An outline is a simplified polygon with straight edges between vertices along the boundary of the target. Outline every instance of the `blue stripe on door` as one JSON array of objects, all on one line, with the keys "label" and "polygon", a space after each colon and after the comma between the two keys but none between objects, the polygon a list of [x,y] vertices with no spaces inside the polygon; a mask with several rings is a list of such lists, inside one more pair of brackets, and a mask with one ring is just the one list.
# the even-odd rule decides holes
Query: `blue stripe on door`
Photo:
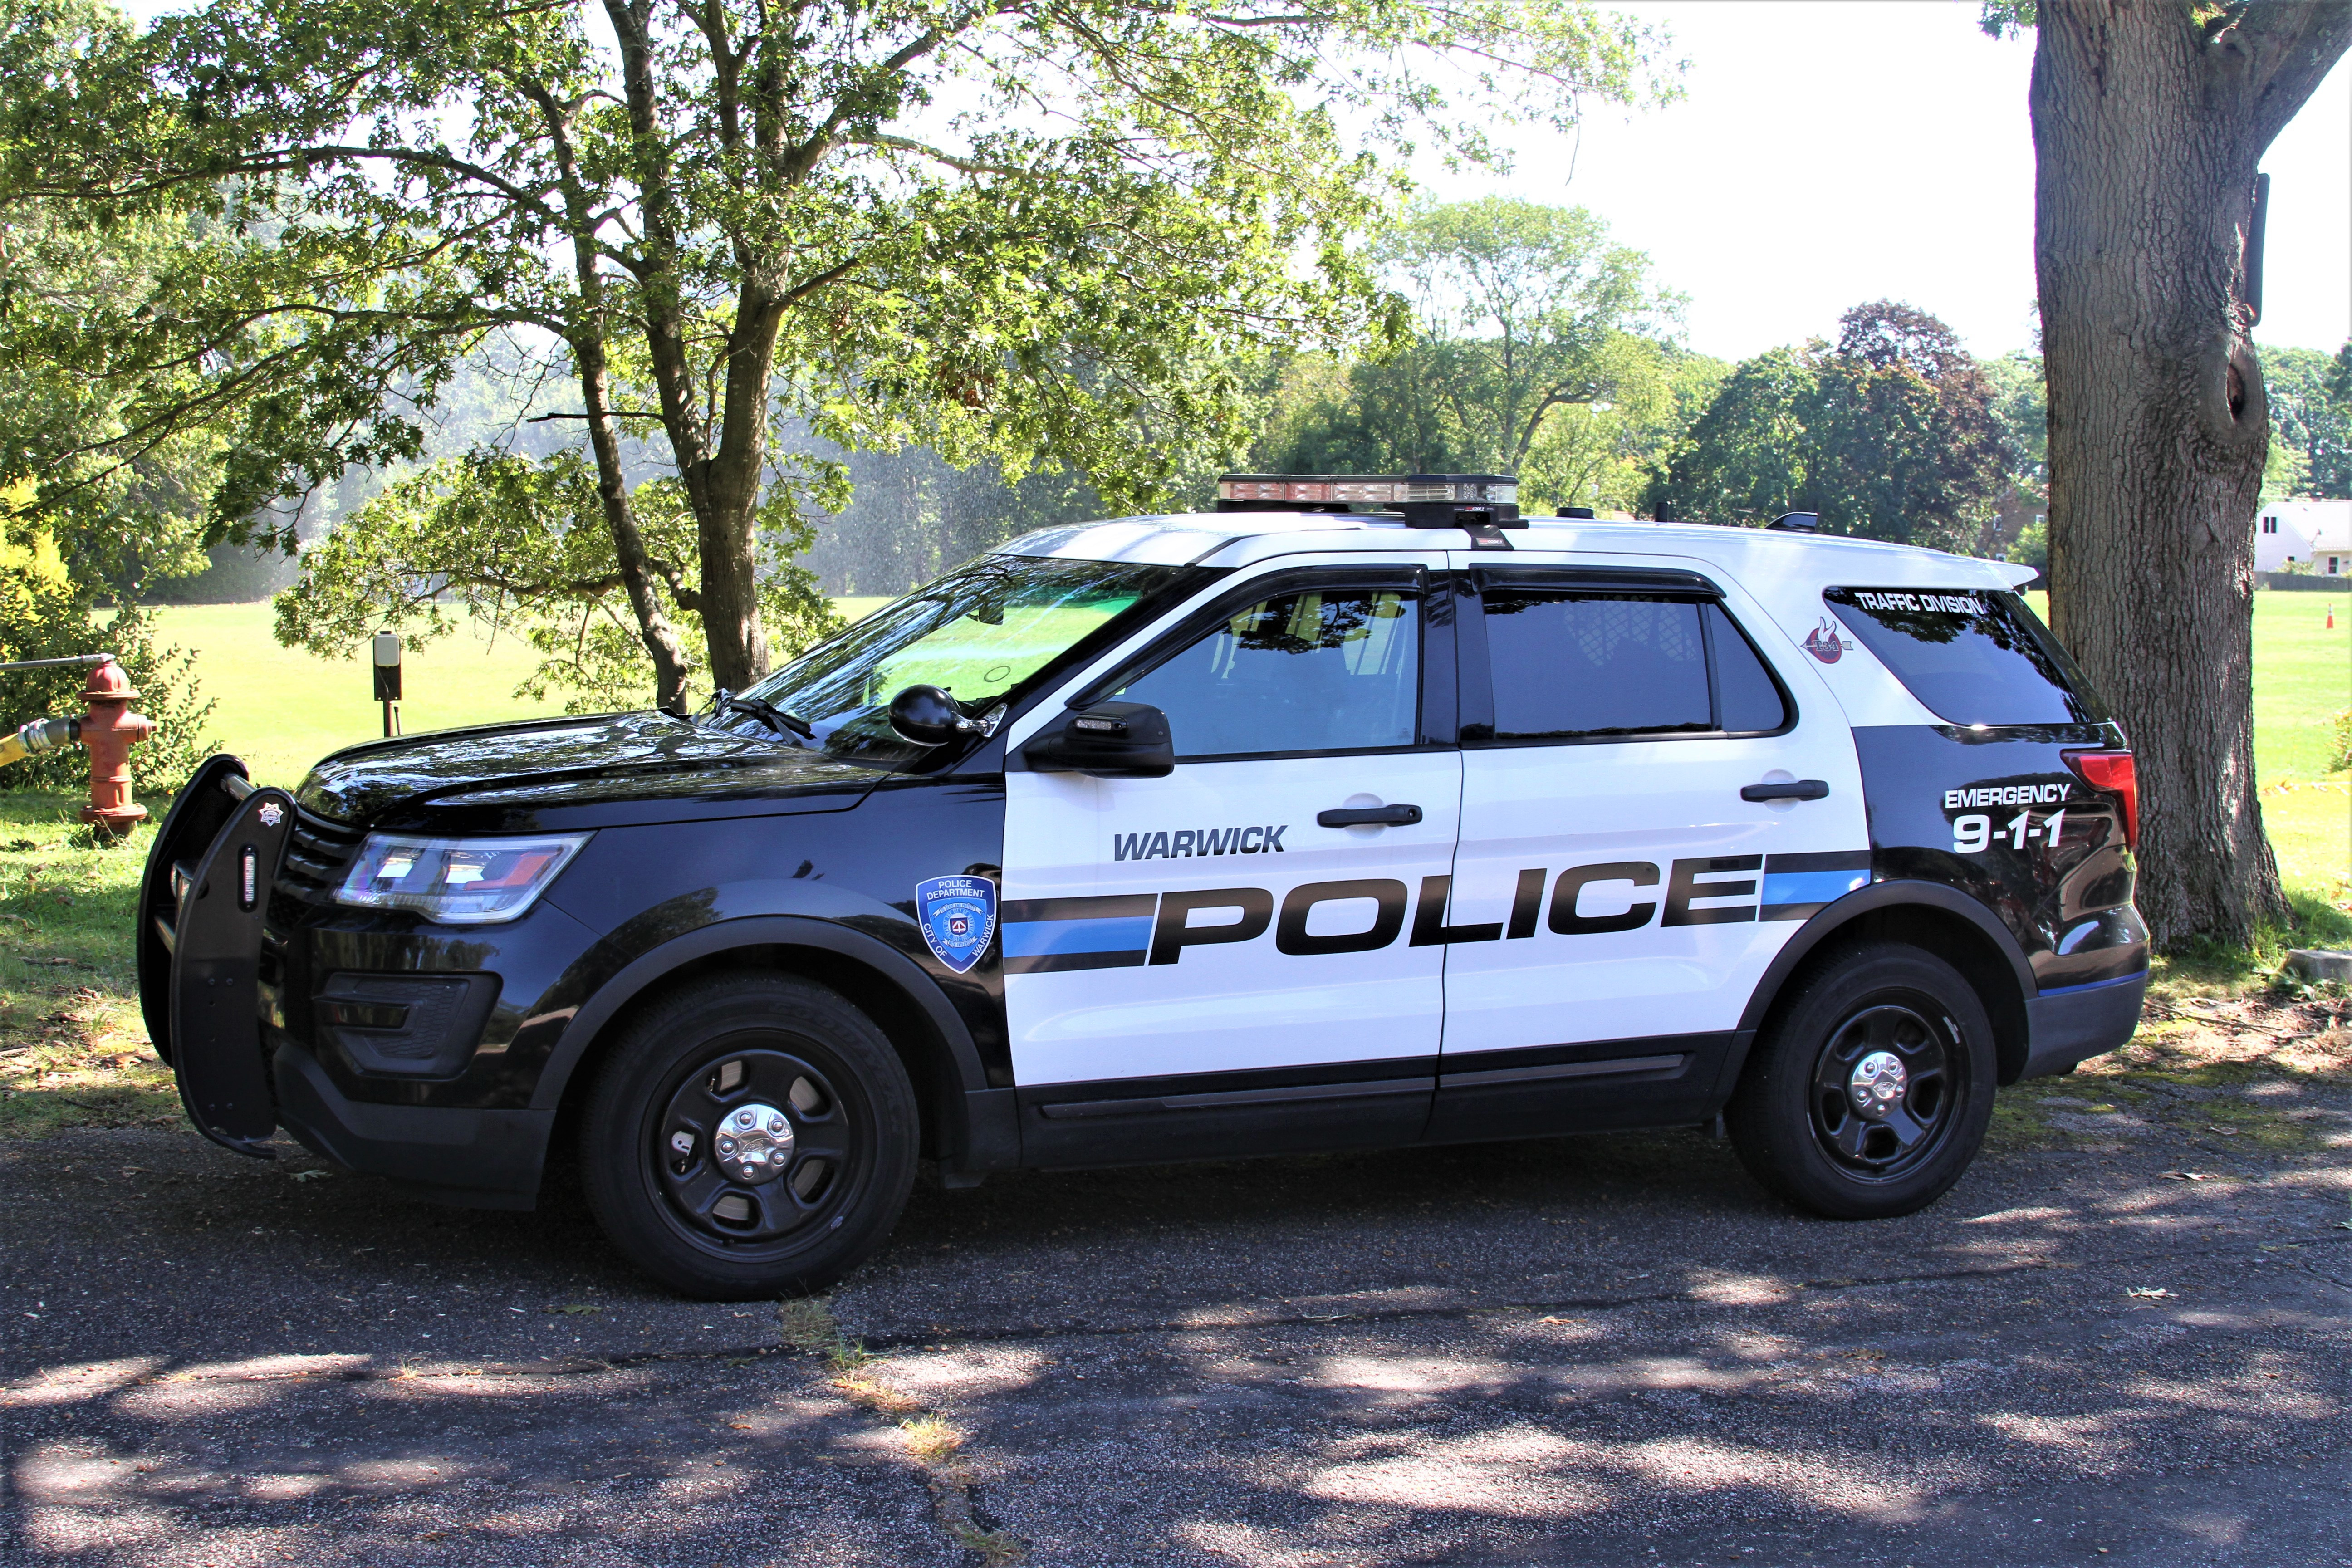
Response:
[{"label": "blue stripe on door", "polygon": [[1761,901],[1767,905],[1829,902],[1870,882],[1868,869],[1776,872],[1768,867],[1763,880]]},{"label": "blue stripe on door", "polygon": [[1765,921],[1802,921],[1850,892],[1868,885],[1872,876],[1870,850],[1773,855],[1767,858],[1760,890],[1759,919]]},{"label": "blue stripe on door", "polygon": [[1153,921],[1148,918],[1076,920],[1009,923],[1003,928],[1003,953],[1007,958],[1147,949]]}]

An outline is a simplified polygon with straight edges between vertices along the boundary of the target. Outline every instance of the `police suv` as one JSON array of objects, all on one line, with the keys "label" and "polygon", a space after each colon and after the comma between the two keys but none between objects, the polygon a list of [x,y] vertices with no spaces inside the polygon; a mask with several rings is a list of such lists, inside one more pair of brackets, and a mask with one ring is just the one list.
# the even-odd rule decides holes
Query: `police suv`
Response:
[{"label": "police suv", "polygon": [[530,1207],[559,1143],[614,1246],[678,1291],[728,1299],[819,1288],[882,1244],[924,1159],[953,1187],[999,1171],[1441,1143],[1714,1121],[1760,1183],[1815,1214],[1861,1219],[1915,1211],[1952,1186],[1980,1143],[1997,1085],[2065,1069],[2131,1036],[2147,976],[2147,933],[2132,905],[2137,801],[2132,753],[2107,709],[2014,590],[2025,569],[1803,531],[1521,518],[1507,477],[1230,477],[1216,510],[1037,531],[972,561],[704,711],[531,721],[362,744],[325,759],[295,793],[251,786],[233,756],[205,764],[159,833],[142,888],[139,947],[145,1020],[205,1135],[256,1156],[279,1126],[327,1159],[461,1205]]}]

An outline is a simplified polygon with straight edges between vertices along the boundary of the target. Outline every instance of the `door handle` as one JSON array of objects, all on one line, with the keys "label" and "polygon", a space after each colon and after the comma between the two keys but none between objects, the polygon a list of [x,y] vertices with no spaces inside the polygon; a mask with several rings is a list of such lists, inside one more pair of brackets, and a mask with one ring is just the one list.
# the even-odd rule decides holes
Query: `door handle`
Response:
[{"label": "door handle", "polygon": [[1781,799],[1799,800],[1815,800],[1826,797],[1831,792],[1826,781],[1807,779],[1748,784],[1739,791],[1742,799],[1750,802],[1764,802]]},{"label": "door handle", "polygon": [[1365,808],[1334,808],[1320,812],[1317,818],[1318,825],[1327,827],[1344,827],[1359,826],[1402,826],[1419,824],[1423,818],[1423,808],[1416,805],[1403,804]]}]

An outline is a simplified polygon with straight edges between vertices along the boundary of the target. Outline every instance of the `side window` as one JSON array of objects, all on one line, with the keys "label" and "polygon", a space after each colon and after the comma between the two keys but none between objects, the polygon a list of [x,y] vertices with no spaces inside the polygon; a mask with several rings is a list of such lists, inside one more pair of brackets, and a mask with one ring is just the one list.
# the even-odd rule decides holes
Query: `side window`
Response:
[{"label": "side window", "polygon": [[1722,731],[1736,734],[1779,731],[1790,721],[1786,698],[1750,640],[1717,603],[1705,606],[1714,654]]},{"label": "side window", "polygon": [[1607,594],[1528,585],[1490,587],[1481,599],[1494,692],[1496,741],[1516,742],[1775,731],[1789,721],[1785,697],[1750,643],[1720,606],[1709,601],[1630,593]]},{"label": "side window", "polygon": [[2074,663],[2018,594],[1974,588],[1948,590],[1835,587],[1822,595],[1840,619],[1930,711],[1953,724],[2047,725],[2101,721],[2109,710]]},{"label": "side window", "polygon": [[1125,684],[1116,696],[1157,706],[1167,714],[1177,753],[1187,758],[1410,746],[1417,740],[1421,629],[1420,601],[1412,595],[1390,590],[1339,589],[1286,594],[1249,605],[1180,652]]}]

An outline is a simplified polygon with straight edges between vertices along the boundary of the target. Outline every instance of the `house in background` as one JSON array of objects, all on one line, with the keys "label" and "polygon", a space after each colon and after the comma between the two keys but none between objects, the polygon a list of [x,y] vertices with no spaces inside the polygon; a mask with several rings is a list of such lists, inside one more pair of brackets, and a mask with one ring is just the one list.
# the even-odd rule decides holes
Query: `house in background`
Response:
[{"label": "house in background", "polygon": [[2304,500],[2267,502],[2259,508],[2255,524],[2256,572],[2287,571],[2289,563],[2309,563],[2315,575],[2352,576],[2352,500]]}]

